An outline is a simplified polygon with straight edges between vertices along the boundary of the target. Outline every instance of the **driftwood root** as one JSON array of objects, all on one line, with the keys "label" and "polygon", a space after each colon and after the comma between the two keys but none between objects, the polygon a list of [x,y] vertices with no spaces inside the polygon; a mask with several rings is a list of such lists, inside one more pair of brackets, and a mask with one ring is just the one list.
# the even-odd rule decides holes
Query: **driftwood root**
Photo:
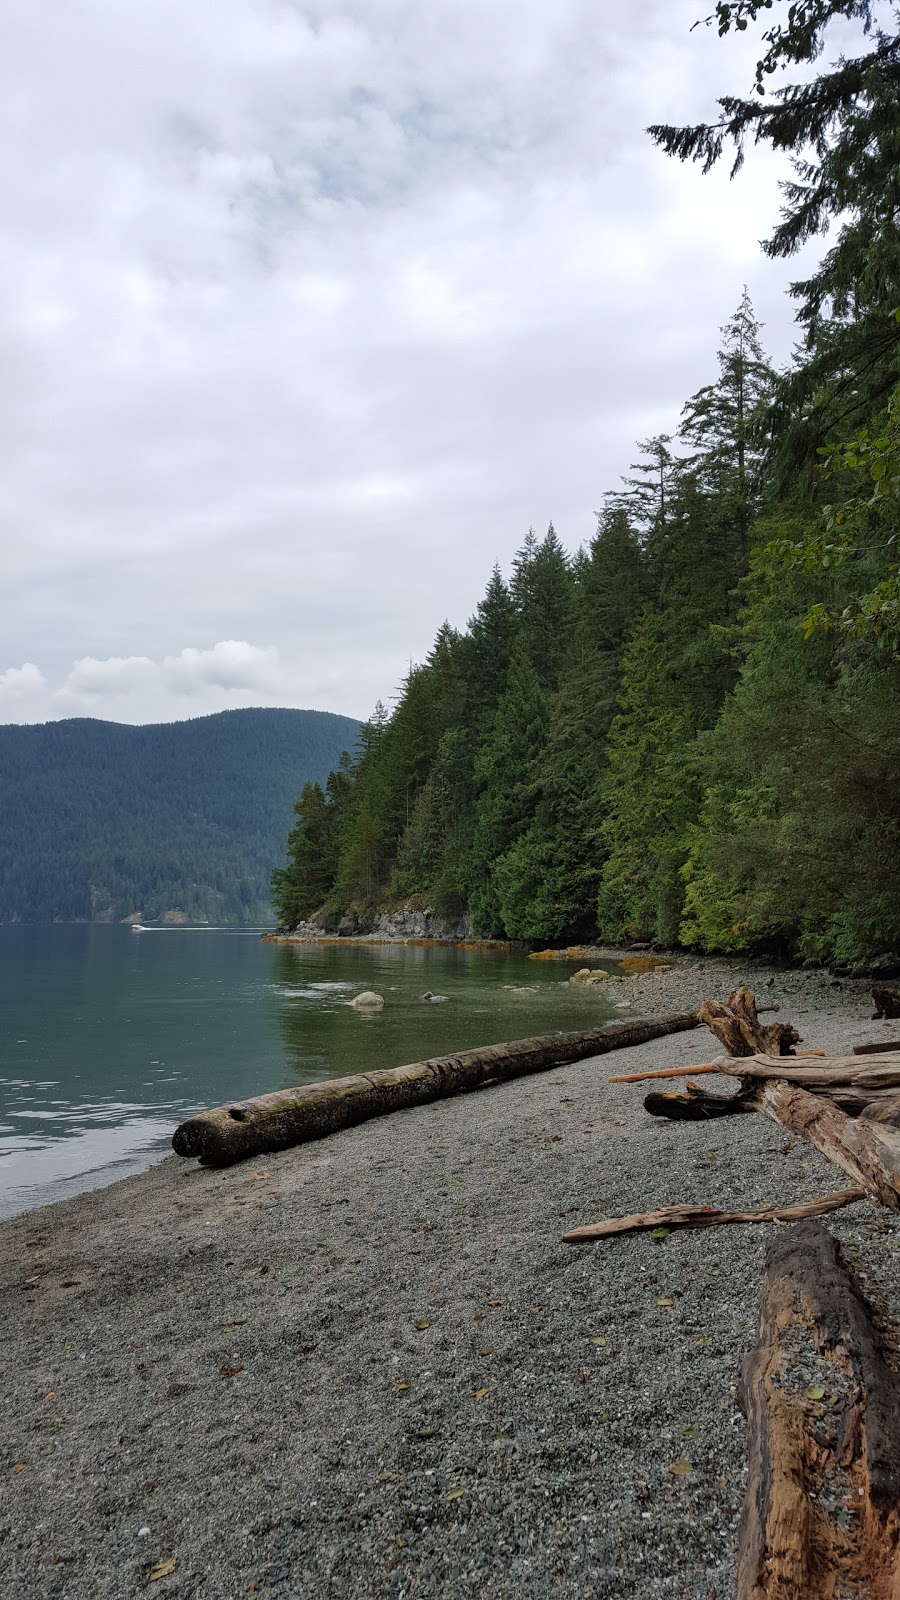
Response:
[{"label": "driftwood root", "polygon": [[759,1053],[786,1056],[801,1037],[791,1025],[779,1022],[764,1024],[760,1022],[753,992],[742,984],[725,1002],[705,1000],[698,1009],[701,1022],[705,1023],[724,1046],[730,1057],[744,1057]]}]

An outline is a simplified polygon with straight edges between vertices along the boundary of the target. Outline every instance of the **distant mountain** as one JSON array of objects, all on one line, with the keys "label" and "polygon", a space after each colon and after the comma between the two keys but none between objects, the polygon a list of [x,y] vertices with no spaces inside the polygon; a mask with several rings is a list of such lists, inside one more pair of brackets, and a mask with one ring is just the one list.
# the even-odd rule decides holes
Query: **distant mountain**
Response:
[{"label": "distant mountain", "polygon": [[70,920],[115,921],[140,913],[141,920],[204,921],[221,925],[272,921],[268,890],[271,868],[283,862],[294,802],[308,779],[324,781],[344,749],[354,750],[360,725],[354,719],[308,710],[246,708],[176,723],[134,726],[81,718],[31,726],[0,725],[0,922]]}]

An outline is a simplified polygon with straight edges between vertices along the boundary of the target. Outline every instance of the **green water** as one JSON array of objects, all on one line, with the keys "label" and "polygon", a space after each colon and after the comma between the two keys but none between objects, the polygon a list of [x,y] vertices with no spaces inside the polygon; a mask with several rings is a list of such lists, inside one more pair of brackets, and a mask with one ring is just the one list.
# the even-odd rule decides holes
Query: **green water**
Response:
[{"label": "green water", "polygon": [[[152,930],[136,935],[127,927],[57,925],[49,927],[0,927],[0,1217],[110,1181],[146,1166],[166,1153],[176,1124],[197,1109],[260,1092],[532,1034],[589,1027],[611,1013],[600,996],[564,982],[577,963],[541,962],[503,953],[400,946],[276,946],[245,930]],[[349,1000],[365,988],[384,995],[384,1009],[369,1014],[352,1010]],[[420,998],[428,990],[447,998],[435,1004]]]}]

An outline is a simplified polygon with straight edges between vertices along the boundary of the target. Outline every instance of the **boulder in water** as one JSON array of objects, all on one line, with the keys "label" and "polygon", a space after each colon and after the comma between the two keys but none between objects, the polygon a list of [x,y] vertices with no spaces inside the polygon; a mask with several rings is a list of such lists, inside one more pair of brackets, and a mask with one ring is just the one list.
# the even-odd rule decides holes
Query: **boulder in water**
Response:
[{"label": "boulder in water", "polygon": [[371,1010],[383,1008],[385,999],[380,994],[370,991],[364,991],[354,997],[350,1004],[352,1008],[360,1010]]}]

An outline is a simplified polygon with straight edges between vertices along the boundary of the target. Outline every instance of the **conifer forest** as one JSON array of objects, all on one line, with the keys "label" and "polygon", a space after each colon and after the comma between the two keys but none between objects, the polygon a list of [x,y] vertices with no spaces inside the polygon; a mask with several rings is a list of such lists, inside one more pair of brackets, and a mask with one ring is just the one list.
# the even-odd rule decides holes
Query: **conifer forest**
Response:
[{"label": "conifer forest", "polygon": [[[357,746],[323,785],[307,782],[298,801],[285,864],[273,873],[273,895],[282,926],[417,901],[450,920],[467,916],[473,937],[568,942],[592,937],[721,951],[760,950],[816,960],[860,961],[900,948],[900,7],[858,0],[740,0],[715,6],[719,34],[757,27],[761,54],[747,99],[720,99],[716,122],[694,127],[653,126],[648,133],[670,158],[738,169],[760,143],[792,157],[778,225],[762,249],[785,259],[821,235],[818,265],[792,288],[799,338],[789,370],[774,371],[746,289],[719,335],[711,327],[709,380],[657,436],[640,441],[621,483],[603,495],[593,540],[571,557],[551,528],[527,535],[507,577],[495,568],[464,632],[442,625],[425,660],[411,669],[390,715],[379,703]],[[836,55],[835,24],[851,23],[856,54]]]}]

